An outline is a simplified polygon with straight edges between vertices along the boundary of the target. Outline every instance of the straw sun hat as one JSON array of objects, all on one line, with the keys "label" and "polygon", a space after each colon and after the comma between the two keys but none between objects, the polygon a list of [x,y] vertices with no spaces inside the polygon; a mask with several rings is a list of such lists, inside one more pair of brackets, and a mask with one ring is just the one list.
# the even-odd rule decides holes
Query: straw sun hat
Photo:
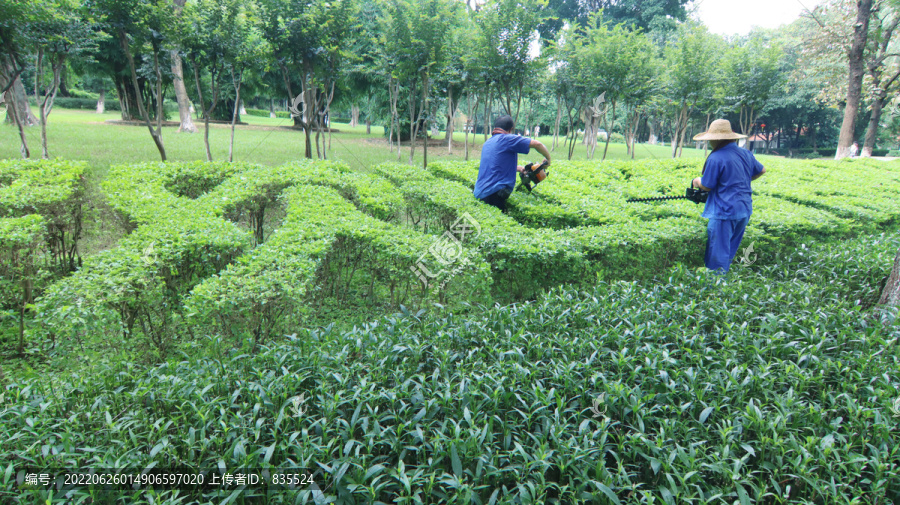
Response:
[{"label": "straw sun hat", "polygon": [[711,123],[708,131],[697,135],[692,138],[696,141],[715,140],[734,140],[747,138],[747,136],[733,132],[730,121],[723,119],[718,119]]}]

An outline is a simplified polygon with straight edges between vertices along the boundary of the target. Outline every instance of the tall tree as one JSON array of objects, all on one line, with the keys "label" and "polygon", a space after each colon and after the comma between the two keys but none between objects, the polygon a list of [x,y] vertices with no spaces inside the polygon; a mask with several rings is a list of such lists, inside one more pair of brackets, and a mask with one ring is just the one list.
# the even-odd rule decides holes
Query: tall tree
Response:
[{"label": "tall tree", "polygon": [[873,0],[856,0],[856,11],[852,42],[847,54],[848,60],[848,85],[843,119],[835,158],[839,159],[850,156],[850,147],[854,140],[854,132],[862,94],[863,77],[865,73],[864,54],[868,39],[869,25],[872,12]]},{"label": "tall tree", "polygon": [[355,7],[354,0],[261,0],[263,24],[263,35],[270,47],[274,65],[281,70],[284,86],[291,100],[299,99],[298,103],[302,105],[302,114],[295,117],[295,125],[302,127],[305,135],[305,157],[312,158],[312,130],[319,127],[320,113],[325,105],[330,85],[337,77],[334,72],[351,38],[347,36],[352,24]]},{"label": "tall tree", "polygon": [[446,45],[453,11],[458,5],[451,0],[426,0],[419,2],[408,0],[391,0],[385,21],[387,27],[383,41],[386,51],[397,64],[395,74],[400,82],[405,83],[408,98],[407,103],[410,120],[410,144],[409,163],[412,164],[415,150],[415,141],[418,137],[420,125],[425,121],[423,140],[424,158],[424,165],[427,166],[427,116],[433,76],[439,73],[444,61]]},{"label": "tall tree", "polygon": [[892,6],[884,4],[872,16],[868,54],[866,58],[866,69],[869,80],[869,95],[871,100],[869,120],[861,153],[861,157],[870,157],[875,146],[882,114],[885,104],[889,97],[894,95],[900,87],[900,62],[894,42],[893,37],[900,25],[900,13]]},{"label": "tall tree", "polygon": [[[38,104],[41,133],[42,158],[49,159],[46,125],[60,87],[61,75],[69,57],[90,53],[96,49],[92,24],[84,16],[85,12],[74,0],[52,0],[42,4],[43,9],[40,16],[31,23],[27,31],[35,53],[35,97],[39,100]],[[50,66],[50,82],[44,82],[44,66]]]},{"label": "tall tree", "polygon": [[724,52],[723,67],[725,78],[723,83],[727,102],[739,112],[740,119],[739,124],[740,130],[743,134],[750,135],[753,125],[784,76],[779,65],[779,60],[784,51],[780,46],[765,38],[758,32],[754,32],[745,41],[739,41]]},{"label": "tall tree", "polygon": [[479,29],[479,43],[484,52],[483,63],[490,70],[507,114],[511,115],[518,124],[524,87],[537,72],[541,62],[533,56],[532,45],[536,43],[539,35],[537,30],[543,18],[541,11],[543,3],[538,0],[494,0],[487,3],[475,18]]},{"label": "tall tree", "polygon": [[[182,58],[179,46],[169,50],[173,83],[179,114],[180,123],[178,132],[195,133],[196,129],[190,112],[191,104],[187,90],[187,86],[185,82]],[[191,36],[186,29],[189,25],[183,21],[182,16],[186,0],[173,0],[174,16],[174,22],[171,28],[175,35],[172,37],[176,43],[183,37]]]},{"label": "tall tree", "polygon": [[687,131],[691,117],[697,104],[706,96],[712,93],[717,82],[719,58],[725,44],[721,39],[709,34],[705,27],[687,23],[679,27],[677,38],[666,49],[666,72],[663,77],[671,116],[671,130],[672,158],[677,157]]},{"label": "tall tree", "polygon": [[27,66],[28,43],[27,45],[26,27],[40,16],[38,7],[42,4],[35,2],[22,2],[15,0],[0,0],[0,10],[3,14],[0,18],[0,92],[7,106],[6,122],[15,124],[19,130],[22,156],[26,158],[31,157],[24,131],[24,126],[32,126],[38,122],[30,109],[21,76]]},{"label": "tall tree", "polygon": [[[85,5],[90,11],[93,17],[103,23],[103,28],[113,35],[125,57],[131,85],[137,95],[134,103],[150,134],[160,154],[162,161],[166,161],[166,153],[162,138],[163,94],[163,78],[160,63],[160,55],[164,41],[162,34],[163,27],[171,24],[171,11],[163,0],[85,0]],[[152,60],[152,77],[147,80],[151,83],[148,103],[146,107],[140,94],[142,87],[137,76],[136,52],[142,53],[146,50],[148,58]],[[151,124],[148,108],[154,100],[156,104],[156,128]]]},{"label": "tall tree", "polygon": [[238,12],[234,19],[234,23],[227,32],[225,60],[228,66],[235,93],[234,105],[232,115],[229,149],[229,162],[233,161],[234,148],[235,126],[238,120],[241,102],[241,91],[246,71],[261,61],[267,61],[268,47],[261,34],[256,2],[250,1],[245,1],[237,5]]},{"label": "tall tree", "polygon": [[[602,15],[595,15],[584,33],[584,39],[575,55],[579,62],[577,66],[577,77],[586,87],[587,97],[604,96],[605,110],[601,116],[607,133],[603,156],[604,160],[608,150],[610,135],[617,118],[617,108],[623,100],[638,99],[653,81],[653,49],[649,40],[640,30],[634,31],[628,28],[622,23],[612,26],[607,22],[603,22]],[[596,143],[596,126],[585,129],[585,135],[591,137],[589,157],[593,157],[593,150]],[[592,109],[599,108],[595,104]]]}]

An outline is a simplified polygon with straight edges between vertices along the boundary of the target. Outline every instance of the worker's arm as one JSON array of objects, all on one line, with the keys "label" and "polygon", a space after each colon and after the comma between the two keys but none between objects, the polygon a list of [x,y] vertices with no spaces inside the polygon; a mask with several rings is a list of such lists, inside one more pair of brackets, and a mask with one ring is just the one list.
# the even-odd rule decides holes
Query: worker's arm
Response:
[{"label": "worker's arm", "polygon": [[759,178],[764,174],[765,174],[765,167],[763,167],[761,172],[758,174],[752,177],[751,180],[755,180]]},{"label": "worker's arm", "polygon": [[692,182],[692,187],[702,189],[700,190],[707,191],[711,191],[711,189],[706,187],[701,184],[701,177],[696,177]]},{"label": "worker's arm", "polygon": [[543,155],[548,166],[551,162],[551,157],[549,152],[544,144],[537,140],[531,139],[530,147],[538,151],[542,155]]}]

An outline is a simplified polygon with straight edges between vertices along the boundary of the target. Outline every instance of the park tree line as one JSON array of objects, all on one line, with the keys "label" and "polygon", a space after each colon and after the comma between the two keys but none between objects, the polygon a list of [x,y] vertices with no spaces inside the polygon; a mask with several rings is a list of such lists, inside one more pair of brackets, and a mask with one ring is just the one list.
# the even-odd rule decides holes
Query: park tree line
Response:
[{"label": "park tree line", "polygon": [[430,131],[442,128],[448,151],[460,116],[466,117],[463,150],[467,158],[477,133],[486,138],[496,114],[511,114],[522,131],[552,134],[552,147],[570,158],[582,147],[590,158],[605,158],[612,138],[622,140],[633,157],[640,144],[665,142],[674,158],[713,118],[726,117],[765,150],[775,149],[782,155],[837,147],[836,157],[847,156],[850,144],[859,139],[866,157],[878,146],[888,147],[897,130],[897,95],[900,79],[895,33],[900,23],[896,0],[827,0],[795,22],[775,30],[756,30],[745,36],[721,37],[691,18],[686,0],[487,0],[38,0],[34,1],[0,0],[0,93],[7,105],[6,121],[19,129],[23,157],[32,156],[23,130],[38,124],[42,131],[42,157],[50,157],[45,127],[58,96],[96,96],[99,110],[111,94],[123,120],[142,123],[165,161],[164,120],[177,109],[180,133],[199,131],[194,121],[202,122],[206,159],[211,160],[209,121],[230,122],[232,160],[235,130],[245,104],[260,109],[295,111],[292,125],[302,132],[298,147],[306,158],[330,156],[330,117],[346,113],[352,123],[383,124],[390,149],[411,163],[419,144],[427,161]]}]

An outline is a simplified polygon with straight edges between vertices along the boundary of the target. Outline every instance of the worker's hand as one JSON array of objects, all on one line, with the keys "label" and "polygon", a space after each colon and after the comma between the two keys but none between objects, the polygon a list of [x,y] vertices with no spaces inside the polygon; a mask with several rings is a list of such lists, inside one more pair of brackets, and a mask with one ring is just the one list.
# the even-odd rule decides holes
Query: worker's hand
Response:
[{"label": "worker's hand", "polygon": [[545,158],[542,163],[542,164],[546,164],[548,167],[551,163],[551,162],[549,158]]},{"label": "worker's hand", "polygon": [[699,189],[701,187],[701,183],[700,185],[701,178],[700,177],[696,177],[698,178],[693,179],[692,183],[692,187],[695,188]]},{"label": "worker's hand", "polygon": [[517,166],[516,169],[517,172],[524,172],[524,166]]}]

